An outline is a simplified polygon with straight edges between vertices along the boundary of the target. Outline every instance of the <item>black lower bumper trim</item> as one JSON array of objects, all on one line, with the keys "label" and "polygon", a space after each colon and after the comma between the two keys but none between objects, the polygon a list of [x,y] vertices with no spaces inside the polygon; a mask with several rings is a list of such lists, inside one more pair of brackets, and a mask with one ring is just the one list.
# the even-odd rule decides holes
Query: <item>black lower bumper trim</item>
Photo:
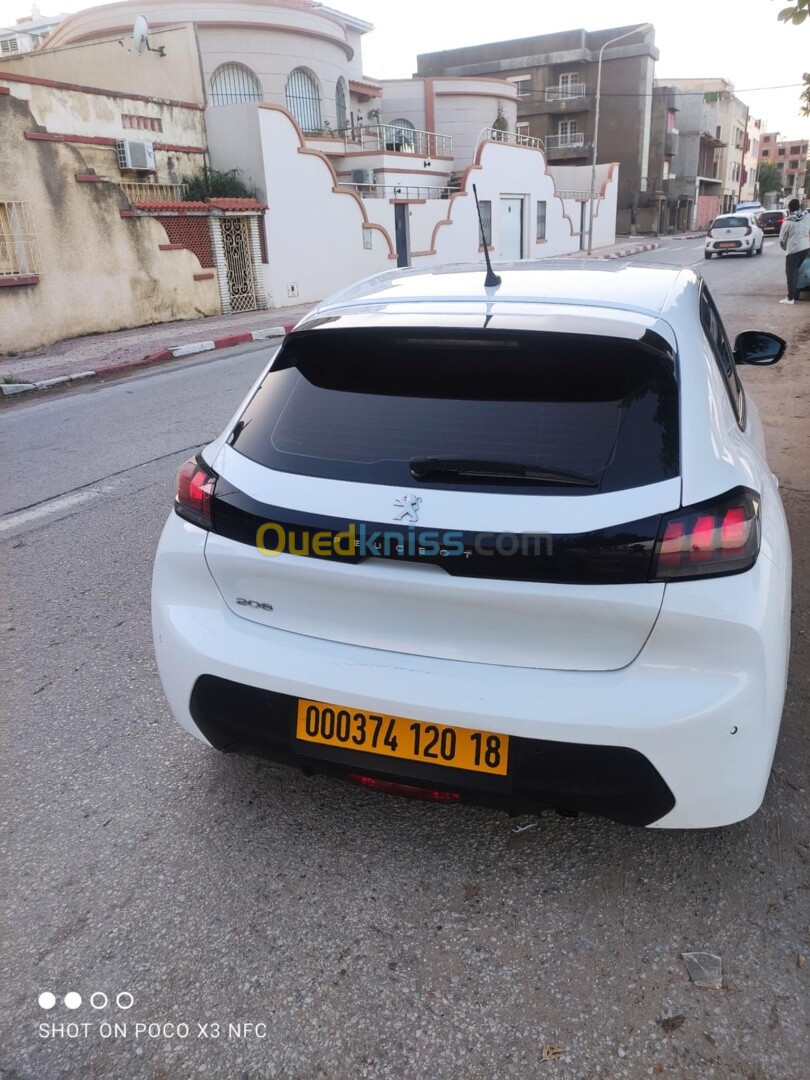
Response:
[{"label": "black lower bumper trim", "polygon": [[295,737],[297,698],[208,675],[198,678],[191,695],[190,710],[195,723],[213,746],[222,751],[252,754],[315,773],[339,776],[361,773],[375,778],[459,793],[461,802],[519,813],[537,813],[545,809],[596,814],[627,825],[647,826],[664,816],[675,804],[674,796],[656,769],[640,752],[628,748],[510,737],[510,763],[508,776],[498,777],[360,752],[300,742]]}]

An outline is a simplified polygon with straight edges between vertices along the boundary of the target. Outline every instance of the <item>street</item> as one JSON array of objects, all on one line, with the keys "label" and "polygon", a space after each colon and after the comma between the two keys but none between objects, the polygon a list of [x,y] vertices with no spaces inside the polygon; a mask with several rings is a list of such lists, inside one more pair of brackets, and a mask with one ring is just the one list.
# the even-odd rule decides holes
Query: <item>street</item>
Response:
[{"label": "street", "polygon": [[[705,275],[732,337],[754,325],[787,337],[789,352],[775,369],[742,369],[763,416],[772,467],[780,479],[794,550],[793,659],[780,743],[764,807],[752,818],[728,829],[679,833],[628,828],[595,818],[546,815],[518,834],[513,820],[494,811],[436,806],[372,793],[256,760],[219,755],[184,733],[169,715],[153,661],[149,605],[152,560],[170,504],[176,466],[220,431],[271,353],[261,341],[123,378],[11,404],[0,412],[0,453],[8,466],[0,497],[0,538],[4,579],[3,749],[5,938],[1,1075],[11,1080],[220,1078],[464,1078],[635,1078],[657,1073],[686,1080],[720,1077],[784,1080],[806,1073],[806,988],[809,954],[807,748],[810,573],[810,425],[807,420],[810,301],[784,308],[784,257],[770,238],[761,257],[704,261],[702,240],[674,239],[632,261],[692,265]],[[681,954],[700,950],[723,957],[723,988],[703,990],[690,981]],[[73,1012],[61,1003],[68,991],[82,996]],[[58,999],[51,1011],[37,1004],[44,991]]]}]

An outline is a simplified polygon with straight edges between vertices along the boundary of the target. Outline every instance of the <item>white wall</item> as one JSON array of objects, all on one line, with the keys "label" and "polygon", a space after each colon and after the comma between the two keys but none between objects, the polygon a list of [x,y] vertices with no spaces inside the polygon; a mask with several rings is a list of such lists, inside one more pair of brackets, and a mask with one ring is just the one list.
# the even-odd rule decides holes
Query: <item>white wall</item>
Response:
[{"label": "white wall", "polygon": [[[615,242],[616,215],[619,169],[618,163],[603,163],[596,166],[594,190],[596,195],[594,206],[594,223],[592,244],[594,248],[610,245]],[[584,216],[585,240],[583,247],[587,247],[587,234],[590,202],[591,166],[552,165],[547,169],[553,178],[558,192],[564,195],[571,193],[570,197],[563,197],[563,202],[577,232],[583,219],[581,207],[584,196],[586,207]],[[579,199],[573,197],[573,193],[579,193]]]},{"label": "white wall", "polygon": [[380,106],[381,113],[381,122],[388,125],[397,119],[408,119],[417,130],[427,130],[427,123],[425,105],[425,87],[424,80],[418,79],[406,80],[382,80],[383,94],[381,100],[368,104]]},{"label": "white wall", "polygon": [[[258,126],[264,164],[268,211],[266,217],[268,244],[268,264],[266,268],[266,285],[272,304],[277,306],[319,300],[337,289],[358,279],[395,265],[388,257],[393,246],[378,229],[371,230],[371,251],[363,248],[364,213],[359,200],[352,194],[334,192],[335,176],[322,155],[307,151],[296,128],[283,110],[259,107]],[[384,201],[391,215],[387,237],[393,237],[393,207]],[[288,297],[288,284],[297,284],[297,296]]]},{"label": "white wall", "polygon": [[491,128],[496,120],[500,105],[511,133],[515,131],[517,119],[516,89],[514,85],[503,80],[479,78],[460,79],[446,78],[435,78],[431,80],[434,98],[435,131],[453,136],[454,144],[455,169],[464,168],[473,158],[478,136],[483,128]]},{"label": "white wall", "polygon": [[205,111],[205,120],[208,138],[210,166],[215,170],[226,171],[235,168],[239,169],[239,178],[250,187],[255,187],[261,201],[266,201],[265,170],[259,134],[258,109],[252,104],[237,104],[228,106],[210,107]]}]

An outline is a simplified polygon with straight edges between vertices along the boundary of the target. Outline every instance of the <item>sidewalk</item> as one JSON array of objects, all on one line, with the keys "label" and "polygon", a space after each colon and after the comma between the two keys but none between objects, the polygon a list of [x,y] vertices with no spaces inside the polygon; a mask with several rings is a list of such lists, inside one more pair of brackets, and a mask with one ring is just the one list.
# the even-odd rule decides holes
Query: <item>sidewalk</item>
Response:
[{"label": "sidewalk", "polygon": [[119,371],[124,369],[267,337],[282,336],[314,304],[303,304],[288,307],[153,325],[66,340],[16,356],[0,356],[0,380],[14,380],[0,383],[0,391],[5,395]]},{"label": "sidewalk", "polygon": [[[15,356],[0,356],[0,395],[7,396],[99,376],[192,354],[235,345],[253,340],[283,336],[315,303],[287,307],[160,324],[70,339]],[[590,257],[594,259],[621,258],[657,247],[657,242],[628,237],[613,245],[595,250]],[[587,257],[583,251],[566,257],[578,258]]]}]

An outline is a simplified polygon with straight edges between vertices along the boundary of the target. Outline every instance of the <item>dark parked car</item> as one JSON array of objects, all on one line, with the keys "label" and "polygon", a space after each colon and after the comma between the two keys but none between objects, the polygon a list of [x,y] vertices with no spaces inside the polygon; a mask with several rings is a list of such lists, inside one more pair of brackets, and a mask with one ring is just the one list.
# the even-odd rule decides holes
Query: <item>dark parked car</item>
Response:
[{"label": "dark parked car", "polygon": [[786,218],[786,213],[783,209],[773,211],[764,211],[758,214],[758,222],[765,235],[779,235],[782,226]]}]

